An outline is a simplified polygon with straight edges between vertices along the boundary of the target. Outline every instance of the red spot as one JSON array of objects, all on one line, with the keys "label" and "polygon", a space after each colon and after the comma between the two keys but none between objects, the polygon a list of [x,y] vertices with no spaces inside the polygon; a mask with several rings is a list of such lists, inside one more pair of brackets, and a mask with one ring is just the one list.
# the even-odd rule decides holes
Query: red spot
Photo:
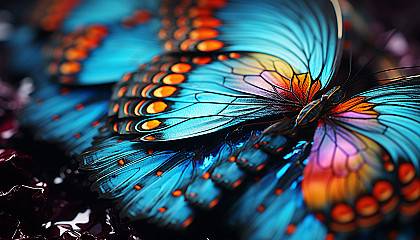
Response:
[{"label": "red spot", "polygon": [[261,180],[261,177],[260,176],[256,176],[255,178],[254,176],[254,181],[257,182]]},{"label": "red spot", "polygon": [[124,165],[126,163],[122,160],[124,159],[120,159],[118,162],[119,165]]},{"label": "red spot", "polygon": [[58,115],[54,115],[53,117],[53,121],[57,121],[60,117]]},{"label": "red spot", "polygon": [[77,105],[76,106],[76,110],[81,110],[85,107],[84,106],[83,104],[79,104]]},{"label": "red spot", "polygon": [[398,176],[401,183],[405,184],[409,182],[414,178],[416,173],[415,169],[413,165],[409,163],[404,163],[400,165],[398,169]]},{"label": "red spot", "polygon": [[186,63],[176,63],[178,64],[174,64],[171,68],[171,71],[178,73],[184,73],[190,71],[192,67],[190,67],[192,66]]},{"label": "red spot", "polygon": [[349,20],[343,20],[343,30],[345,31],[349,31],[351,29],[352,25],[351,21]]},{"label": "red spot", "polygon": [[356,207],[355,205],[356,210],[360,215],[365,216],[370,216],[377,212],[379,209],[379,205],[378,203],[373,197],[369,196],[363,196],[365,197],[361,197],[356,203]]},{"label": "red spot", "polygon": [[220,178],[222,178],[223,175],[219,174],[216,174],[215,177]]},{"label": "red spot", "polygon": [[141,186],[137,185],[136,185],[133,187],[137,190],[141,190],[143,188]]},{"label": "red spot", "polygon": [[203,52],[207,52],[214,51],[218,50],[224,47],[224,45],[221,41],[215,40],[207,40],[202,42],[197,45],[197,49]]},{"label": "red spot", "polygon": [[216,205],[217,205],[219,201],[217,198],[215,199],[209,203],[208,207],[211,208],[212,208]]},{"label": "red spot", "polygon": [[153,153],[154,151],[152,149],[148,149],[147,151],[149,155]]},{"label": "red spot", "polygon": [[76,133],[74,136],[77,138],[80,138],[81,136],[81,134],[80,133]]},{"label": "red spot", "polygon": [[235,59],[236,58],[240,58],[241,56],[241,54],[239,53],[231,53],[230,52],[229,57]]},{"label": "red spot", "polygon": [[152,17],[152,15],[150,11],[146,10],[138,10],[134,13],[133,20],[138,24],[144,24],[149,22]]},{"label": "red spot", "polygon": [[335,235],[332,233],[328,233],[327,235],[326,233],[325,240],[335,240]]},{"label": "red spot", "polygon": [[262,168],[266,165],[262,164],[260,165],[255,169],[258,171],[262,169]]},{"label": "red spot", "polygon": [[194,57],[192,61],[195,64],[200,65],[204,65],[210,63],[212,59],[210,58],[212,57],[206,56],[197,56],[199,57]]},{"label": "red spot", "polygon": [[265,211],[265,207],[261,205],[260,204],[257,208],[257,211],[261,212]]},{"label": "red spot", "polygon": [[241,178],[240,180],[238,180],[232,184],[232,187],[235,188],[241,184],[242,182]]},{"label": "red spot", "polygon": [[355,214],[352,208],[348,205],[341,203],[339,204],[338,204],[332,209],[331,214],[332,218],[336,221],[340,223],[346,223],[350,222],[355,218]]},{"label": "red spot", "polygon": [[182,192],[181,190],[176,190],[171,194],[176,197],[177,197],[181,196]]},{"label": "red spot", "polygon": [[294,233],[296,229],[296,225],[292,224],[291,224],[287,226],[286,230],[286,234],[290,234],[289,235]]},{"label": "red spot", "polygon": [[162,212],[160,213],[166,212],[167,209],[164,207],[162,207],[158,209],[158,212]]},{"label": "red spot", "polygon": [[99,121],[94,121],[92,124],[93,128],[94,127],[98,126],[101,122]]},{"label": "red spot", "polygon": [[235,156],[233,156],[229,158],[230,163],[231,162],[235,162],[236,159]]},{"label": "red spot", "polygon": [[161,176],[163,172],[162,171],[158,171],[156,174],[157,176]]},{"label": "red spot", "polygon": [[379,181],[373,185],[372,195],[379,201],[382,202],[386,201],[391,198],[394,192],[394,188],[393,187],[389,182],[385,181]]},{"label": "red spot", "polygon": [[75,61],[68,61],[70,62],[65,62],[60,65],[60,72],[63,74],[68,75],[76,73],[80,71],[82,67],[80,63]]},{"label": "red spot", "polygon": [[254,147],[257,148],[260,146],[257,144],[255,144]]},{"label": "red spot", "polygon": [[183,228],[185,228],[189,226],[192,222],[193,218],[192,220],[192,217],[190,217],[185,220],[187,221],[184,221],[184,223],[182,225]]},{"label": "red spot", "polygon": [[133,73],[128,73],[126,74],[122,77],[123,82],[124,81],[125,82],[129,80],[131,78],[132,74]]},{"label": "red spot", "polygon": [[143,138],[146,140],[155,140],[155,137],[151,136],[147,136]]},{"label": "red spot", "polygon": [[279,188],[275,190],[275,194],[278,195],[282,194],[283,190],[280,188]]},{"label": "red spot", "polygon": [[70,91],[70,89],[66,87],[62,88],[61,87],[60,94],[63,95],[67,95]]},{"label": "red spot", "polygon": [[352,46],[352,45],[351,41],[347,40],[344,40],[343,43],[343,49],[345,50],[349,50]]},{"label": "red spot", "polygon": [[239,160],[243,161],[242,162],[246,163],[247,161],[247,159],[243,158]]},{"label": "red spot", "polygon": [[217,59],[223,61],[224,60],[228,60],[229,58],[225,55],[220,55],[216,58],[219,58]]},{"label": "red spot", "polygon": [[36,105],[37,104],[38,104],[42,103],[42,99],[38,98],[35,100]]},{"label": "red spot", "polygon": [[319,213],[317,213],[314,215],[316,219],[317,218],[320,222],[325,222],[325,218],[323,214]]},{"label": "red spot", "polygon": [[205,179],[209,179],[210,175],[209,172],[206,172],[202,177]]},{"label": "red spot", "polygon": [[392,230],[390,231],[389,231],[388,235],[388,239],[391,240],[397,239],[398,235],[398,232],[396,230]]}]

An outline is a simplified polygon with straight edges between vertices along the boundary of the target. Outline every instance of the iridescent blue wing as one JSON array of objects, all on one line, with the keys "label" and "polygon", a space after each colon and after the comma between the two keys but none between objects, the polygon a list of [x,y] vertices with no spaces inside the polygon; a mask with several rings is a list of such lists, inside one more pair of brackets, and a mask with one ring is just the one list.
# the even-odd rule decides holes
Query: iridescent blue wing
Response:
[{"label": "iridescent blue wing", "polygon": [[93,146],[85,150],[79,157],[80,168],[91,172],[90,179],[93,183],[91,188],[99,193],[100,197],[110,199],[115,199],[121,216],[134,220],[146,220],[166,226],[177,228],[185,228],[191,223],[194,217],[194,205],[203,208],[213,208],[221,199],[223,190],[213,184],[210,178],[210,174],[212,167],[231,155],[235,148],[235,143],[243,141],[245,139],[224,139],[222,135],[213,135],[212,142],[205,139],[186,140],[169,144],[134,142],[132,136],[111,136],[98,138],[93,142]]},{"label": "iridescent blue wing", "polygon": [[300,72],[309,72],[313,79],[320,79],[322,87],[326,86],[334,74],[341,50],[342,26],[341,12],[337,1],[320,0],[312,1],[291,1],[283,0],[275,1],[267,0],[261,1],[243,0],[221,1],[165,1],[160,10],[162,15],[161,28],[159,35],[163,42],[166,52],[194,52],[247,51],[265,53],[281,58]]},{"label": "iridescent blue wing", "polygon": [[118,81],[124,73],[136,70],[140,64],[149,60],[154,56],[160,53],[160,47],[154,32],[153,25],[153,19],[148,19],[146,22],[127,27],[122,24],[118,23],[107,25],[92,25],[65,35],[52,43],[53,46],[47,54],[51,60],[49,67],[49,73],[57,78],[62,83],[76,85],[88,85],[108,83]]},{"label": "iridescent blue wing", "polygon": [[115,87],[110,106],[110,116],[117,116],[118,120],[112,128],[117,132],[124,134],[133,134],[138,135],[142,141],[156,141],[180,139],[211,133],[242,123],[253,121],[268,121],[274,117],[297,112],[304,105],[309,102],[320,89],[321,85],[319,80],[313,80],[307,72],[300,73],[283,60],[273,56],[259,53],[235,52],[228,52],[216,55],[191,57],[181,56],[155,58],[151,63],[144,65],[141,71],[126,75]]},{"label": "iridescent blue wing", "polygon": [[418,144],[420,140],[420,82],[418,78],[409,78],[380,86],[356,96],[332,109],[325,117],[321,119],[315,132],[312,149],[305,169],[302,190],[308,208],[319,215],[332,231],[341,232],[351,232],[363,228],[369,228],[380,223],[387,221],[398,211],[402,219],[412,218],[420,213],[420,148]]}]

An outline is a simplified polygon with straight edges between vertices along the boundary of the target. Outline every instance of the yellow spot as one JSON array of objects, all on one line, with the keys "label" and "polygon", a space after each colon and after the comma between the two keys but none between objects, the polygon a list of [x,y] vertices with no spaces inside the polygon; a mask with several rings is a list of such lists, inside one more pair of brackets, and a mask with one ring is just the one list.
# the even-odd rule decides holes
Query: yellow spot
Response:
[{"label": "yellow spot", "polygon": [[149,105],[146,110],[148,112],[146,113],[153,114],[163,112],[165,110],[167,106],[167,104],[166,104],[162,101],[156,101],[158,102],[154,102]]},{"label": "yellow spot", "polygon": [[158,127],[161,123],[160,121],[156,120],[152,120],[148,121],[142,124],[142,129],[146,130],[150,130]]}]

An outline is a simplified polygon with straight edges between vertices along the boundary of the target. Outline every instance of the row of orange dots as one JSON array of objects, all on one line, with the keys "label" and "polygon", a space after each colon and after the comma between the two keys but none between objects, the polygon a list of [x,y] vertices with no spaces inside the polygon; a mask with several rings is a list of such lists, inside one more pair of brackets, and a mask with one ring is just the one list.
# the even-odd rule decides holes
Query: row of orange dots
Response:
[{"label": "row of orange dots", "polygon": [[[50,74],[56,75],[58,72],[63,75],[71,75],[76,73],[80,71],[82,67],[81,61],[85,60],[88,56],[90,51],[94,50],[100,45],[102,40],[108,35],[109,31],[107,27],[102,25],[94,25],[89,27],[84,31],[80,33],[73,33],[69,34],[63,38],[61,45],[55,48],[54,53],[54,61],[50,63],[49,70]],[[62,81],[68,80],[67,78],[63,78]]]},{"label": "row of orange dots", "polygon": [[39,23],[41,29],[50,32],[55,31],[60,29],[63,21],[67,18],[70,13],[82,0],[39,0],[32,13],[31,17],[34,21]]},{"label": "row of orange dots", "polygon": [[[224,44],[220,41],[216,39],[219,35],[219,31],[217,29],[222,23],[220,20],[214,17],[214,11],[225,6],[227,1],[223,0],[216,0],[212,1],[206,0],[198,0],[193,8],[188,1],[181,1],[180,4],[175,7],[173,13],[177,19],[176,23],[172,23],[168,15],[169,10],[167,6],[163,5],[160,9],[161,14],[165,16],[162,20],[162,28],[159,33],[159,37],[162,39],[168,39],[165,44],[165,49],[169,51],[177,50],[178,46],[176,46],[175,41],[180,41],[179,48],[184,51],[188,51],[195,47],[200,51],[207,52],[219,50],[224,47]],[[169,37],[168,30],[168,29],[175,28],[177,29]]]}]

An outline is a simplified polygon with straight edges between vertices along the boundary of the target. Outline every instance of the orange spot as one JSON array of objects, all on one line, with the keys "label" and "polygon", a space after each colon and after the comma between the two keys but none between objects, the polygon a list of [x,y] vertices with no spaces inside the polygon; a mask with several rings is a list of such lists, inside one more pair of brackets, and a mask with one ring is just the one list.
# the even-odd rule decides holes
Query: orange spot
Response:
[{"label": "orange spot", "polygon": [[77,138],[80,138],[81,136],[81,134],[80,133],[76,133],[74,136]]},{"label": "orange spot", "polygon": [[233,156],[228,159],[230,162],[235,162],[236,158],[237,157]]},{"label": "orange spot", "polygon": [[278,195],[282,194],[283,190],[280,188],[279,188],[275,190],[275,194]]},{"label": "orange spot", "polygon": [[189,38],[193,40],[204,40],[214,38],[218,36],[219,34],[220,33],[216,30],[211,28],[198,28],[198,29],[191,31],[189,35]]},{"label": "orange spot", "polygon": [[351,207],[345,204],[340,203],[342,204],[337,204],[332,210],[331,215],[334,220],[340,223],[347,223],[353,220],[355,216],[355,214]]},{"label": "orange spot", "polygon": [[162,98],[170,96],[177,90],[177,88],[172,86],[164,86],[157,88],[153,93],[155,97],[159,97]]},{"label": "orange spot", "polygon": [[240,159],[240,160],[245,163],[246,161],[247,163],[247,159],[244,158]]},{"label": "orange spot", "polygon": [[84,106],[83,104],[79,104],[77,105],[76,106],[76,110],[81,110],[85,107]]},{"label": "orange spot", "polygon": [[167,209],[164,207],[162,207],[158,209],[159,210],[157,211],[162,213],[166,211]]},{"label": "orange spot", "polygon": [[115,123],[113,126],[113,130],[114,132],[118,132],[118,123]]},{"label": "orange spot", "polygon": [[399,209],[399,212],[404,215],[411,217],[419,213],[420,211],[420,201],[418,201],[413,204],[407,205],[409,204],[402,204]]},{"label": "orange spot", "polygon": [[176,197],[177,197],[181,196],[182,192],[181,190],[176,190],[171,194]]},{"label": "orange spot", "polygon": [[164,173],[162,171],[158,171],[156,174],[158,176],[160,176]]},{"label": "orange spot", "polygon": [[258,171],[262,169],[262,168],[266,165],[262,164],[260,165],[255,169]]},{"label": "orange spot", "polygon": [[234,59],[242,57],[241,56],[241,54],[239,53],[231,53],[230,52],[229,57]]},{"label": "orange spot", "polygon": [[286,230],[286,234],[290,234],[289,235],[294,233],[296,229],[296,225],[292,224],[291,224],[287,226]]},{"label": "orange spot", "polygon": [[183,222],[182,227],[185,228],[189,226],[192,222],[193,221],[192,217],[190,217],[186,219],[187,220]]},{"label": "orange spot", "polygon": [[158,127],[161,123],[160,121],[156,120],[149,120],[142,124],[142,129],[146,130],[150,130]]},{"label": "orange spot", "polygon": [[118,162],[118,164],[122,166],[123,165],[126,163],[122,160],[124,159],[120,159]]},{"label": "orange spot", "polygon": [[91,26],[87,28],[87,30],[88,34],[96,38],[104,38],[109,32],[108,28],[106,26],[102,25],[94,25],[96,26]]},{"label": "orange spot", "polygon": [[194,198],[198,195],[195,193],[190,193],[189,196],[193,198]]},{"label": "orange spot", "polygon": [[143,189],[142,188],[142,187],[138,185],[136,185],[133,187],[137,190]]},{"label": "orange spot", "polygon": [[389,172],[392,172],[394,169],[394,165],[390,162],[385,162],[384,165],[384,169]]},{"label": "orange spot", "polygon": [[189,27],[185,26],[184,26],[180,28],[175,31],[173,35],[175,39],[179,40],[183,39],[190,29]]},{"label": "orange spot", "polygon": [[184,73],[190,71],[192,67],[190,67],[192,66],[186,63],[176,63],[178,64],[174,64],[171,68],[171,71],[178,73]]},{"label": "orange spot", "polygon": [[210,175],[209,172],[206,172],[202,177],[202,178],[207,179],[209,179]]},{"label": "orange spot", "polygon": [[132,119],[131,121],[127,123],[125,130],[128,132],[130,132],[130,127],[133,121]]},{"label": "orange spot", "polygon": [[154,151],[152,149],[148,149],[147,151],[149,155],[153,153]]},{"label": "orange spot", "polygon": [[217,198],[215,199],[209,203],[208,207],[211,208],[212,208],[218,204],[219,200]]},{"label": "orange spot", "polygon": [[72,60],[79,61],[84,60],[88,55],[88,54],[85,50],[75,47],[69,49],[65,52],[65,56],[67,60],[74,61]]},{"label": "orange spot", "polygon": [[131,78],[132,74],[133,73],[128,73],[126,74],[122,77],[123,82],[124,81],[125,82],[129,80]]},{"label": "orange spot", "polygon": [[82,48],[80,49],[85,49],[90,50],[94,49],[98,46],[100,45],[100,41],[96,38],[91,36],[80,36],[76,41],[77,47]]},{"label": "orange spot", "polygon": [[326,234],[326,235],[324,240],[335,240],[335,235],[333,233],[330,233]]},{"label": "orange spot", "polygon": [[146,140],[155,140],[155,137],[151,136],[147,136],[143,138]]},{"label": "orange spot", "polygon": [[202,42],[197,45],[197,49],[204,52],[215,51],[221,49],[224,45],[221,41],[215,40],[207,40]]},{"label": "orange spot", "polygon": [[415,176],[415,169],[413,165],[409,163],[404,163],[400,165],[398,169],[398,176],[401,183],[405,184],[411,181]]},{"label": "orange spot", "polygon": [[93,128],[94,127],[98,126],[101,122],[99,121],[94,121],[92,124]]},{"label": "orange spot", "polygon": [[162,40],[167,38],[168,36],[167,30],[165,29],[161,29],[158,33],[159,38],[162,39]]},{"label": "orange spot", "polygon": [[225,55],[220,55],[216,58],[219,58],[217,59],[223,61],[224,60],[228,60],[229,58]]},{"label": "orange spot", "polygon": [[161,101],[156,101],[158,102],[154,102],[149,105],[146,110],[148,114],[154,114],[162,112],[166,109],[167,105],[166,103],[165,105],[165,103]]},{"label": "orange spot", "polygon": [[241,184],[242,182],[241,178],[240,180],[238,180],[232,184],[232,187],[235,188]]},{"label": "orange spot", "polygon": [[389,155],[388,154],[384,154],[382,157],[382,160],[385,161],[389,161],[390,159]]},{"label": "orange spot", "polygon": [[164,45],[166,50],[171,51],[174,49],[173,41],[172,40],[168,40]]},{"label": "orange spot", "polygon": [[399,202],[399,200],[398,196],[394,196],[394,197],[383,205],[381,207],[381,212],[384,214],[386,214],[390,212],[396,208]]},{"label": "orange spot", "polygon": [[178,18],[177,22],[177,26],[180,27],[181,27],[187,24],[189,20],[190,19],[186,16],[182,16]]},{"label": "orange spot", "polygon": [[118,96],[121,97],[123,96],[127,89],[127,87],[125,86],[121,88],[120,88],[118,92]]},{"label": "orange spot", "polygon": [[220,174],[216,174],[215,177],[218,178],[222,178],[223,175]]},{"label": "orange spot", "polygon": [[113,108],[113,112],[116,112],[114,113],[118,112],[119,108],[119,104],[117,103],[116,103]]},{"label": "orange spot", "polygon": [[81,64],[79,62],[71,61],[69,62],[65,62],[61,64],[60,68],[60,72],[63,74],[67,75],[76,73],[80,71],[81,69]]},{"label": "orange spot", "polygon": [[386,201],[393,195],[394,191],[393,187],[389,182],[385,181],[377,181],[379,182],[375,183],[372,191],[373,196],[379,201],[382,202]]},{"label": "orange spot", "polygon": [[379,205],[375,199],[373,197],[369,196],[363,196],[365,197],[361,197],[356,203],[356,204],[355,208],[358,213],[363,216],[370,216],[377,212],[379,209]]},{"label": "orange spot", "polygon": [[188,51],[191,45],[197,42],[195,41],[190,39],[186,39],[186,40],[182,42],[180,46],[181,50],[186,51]]},{"label": "orange spot", "polygon": [[185,76],[183,74],[177,73],[172,73],[174,74],[170,74],[164,77],[162,81],[166,84],[170,84],[175,85],[173,84],[178,84],[182,83],[185,79]]},{"label": "orange spot", "polygon": [[192,60],[192,61],[194,64],[203,65],[210,63],[212,59],[210,58],[212,57],[206,56],[197,56],[199,57],[194,57]]},{"label": "orange spot", "polygon": [[201,16],[209,16],[213,14],[213,11],[211,9],[205,8],[198,8],[194,7],[189,10],[188,15],[191,18],[193,18]]},{"label": "orange spot", "polygon": [[170,26],[172,22],[168,17],[164,17],[161,21],[161,24],[166,27],[169,27]]},{"label": "orange spot", "polygon": [[52,117],[53,121],[57,121],[60,117],[57,115],[55,115]]},{"label": "orange spot", "polygon": [[260,204],[257,208],[257,211],[262,212],[265,210],[265,207],[261,205]]},{"label": "orange spot", "polygon": [[223,23],[218,19],[213,17],[207,16],[202,16],[204,17],[199,17],[193,20],[192,22],[192,26],[195,28],[200,28],[204,27],[213,28],[218,28]]},{"label": "orange spot", "polygon": [[405,199],[409,201],[413,201],[419,198],[420,194],[420,179],[416,179],[407,186],[401,189],[401,193],[403,194]]}]

